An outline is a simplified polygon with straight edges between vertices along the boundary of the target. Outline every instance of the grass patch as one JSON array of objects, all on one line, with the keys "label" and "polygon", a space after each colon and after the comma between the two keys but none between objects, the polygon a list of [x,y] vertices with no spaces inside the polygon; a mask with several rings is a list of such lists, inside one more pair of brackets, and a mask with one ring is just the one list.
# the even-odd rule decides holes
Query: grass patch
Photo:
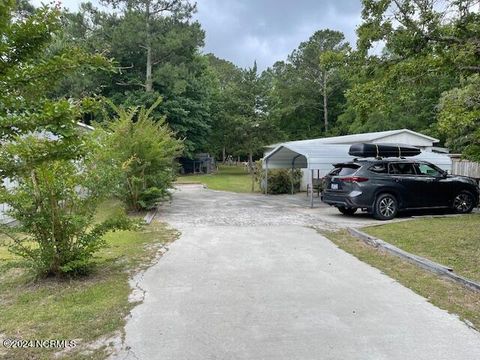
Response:
[{"label": "grass patch", "polygon": [[[83,351],[95,340],[112,335],[115,331],[122,330],[125,323],[125,317],[135,304],[129,303],[128,298],[131,291],[128,281],[133,272],[151,263],[157,253],[159,245],[172,241],[176,236],[176,232],[159,223],[153,223],[138,231],[123,231],[107,234],[108,247],[100,251],[95,259],[95,268],[91,275],[83,278],[67,280],[50,279],[36,280],[35,275],[25,269],[21,260],[10,254],[5,247],[0,246],[0,334],[5,338],[14,338],[27,340],[42,339],[76,340],[78,346],[63,354],[66,359],[103,359],[106,355],[106,345],[87,352]],[[62,349],[10,349],[0,348],[0,357],[20,359],[51,359],[54,353]],[[98,211],[97,219],[100,221],[122,208],[117,201],[110,201],[103,204]]]},{"label": "grass patch", "polygon": [[380,238],[406,251],[429,259],[452,268],[458,274],[475,281],[480,281],[480,214],[471,214],[459,216],[435,218],[427,218],[372,227],[367,227],[362,230],[373,236]]},{"label": "grass patch", "polygon": [[362,241],[349,235],[346,230],[336,232],[321,232],[338,246],[342,249],[350,253],[362,261],[367,263],[379,269],[384,273],[415,292],[424,297],[434,305],[451,313],[457,314],[461,319],[470,322],[476,329],[480,329],[480,293],[467,289],[460,285],[437,276],[426,271],[397,257],[376,249],[366,244]]},{"label": "grass patch", "polygon": [[[209,189],[235,192],[242,193],[246,193],[251,192],[251,178],[250,174],[246,172],[243,166],[232,166],[220,165],[217,173],[201,175],[187,175],[178,177],[177,183],[182,184],[194,183],[201,184],[205,184]],[[256,191],[259,191],[258,184],[255,184]]]}]

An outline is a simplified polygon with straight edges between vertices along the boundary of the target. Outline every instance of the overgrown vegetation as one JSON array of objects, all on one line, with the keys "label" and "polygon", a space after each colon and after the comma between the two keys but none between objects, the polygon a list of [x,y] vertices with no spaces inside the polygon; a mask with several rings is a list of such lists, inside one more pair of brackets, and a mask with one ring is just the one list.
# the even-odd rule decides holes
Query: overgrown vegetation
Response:
[{"label": "overgrown vegetation", "polygon": [[[135,272],[151,263],[157,254],[160,246],[175,240],[176,232],[159,223],[155,222],[148,226],[135,231],[121,231],[107,234],[104,239],[108,246],[98,251],[94,259],[94,270],[89,276],[63,280],[53,279],[36,280],[35,274],[25,268],[23,259],[10,253],[5,245],[0,246],[0,316],[0,332],[3,338],[32,339],[56,339],[75,340],[76,344],[75,348],[59,349],[40,349],[26,348],[16,349],[0,348],[0,358],[13,359],[53,359],[55,351],[63,354],[58,358],[79,359],[104,359],[110,342],[106,340],[113,336],[121,336],[126,316],[136,303],[131,303],[127,300],[131,291],[128,280]],[[108,201],[102,203],[94,219],[94,223],[100,223],[124,209],[119,201]],[[3,237],[1,242],[9,240]]]},{"label": "overgrown vegetation", "polygon": [[34,268],[38,275],[76,275],[88,273],[93,254],[106,245],[104,235],[111,230],[128,229],[134,224],[122,213],[116,213],[113,217],[92,226],[93,218],[97,204],[103,197],[102,187],[98,178],[88,169],[79,172],[78,165],[68,161],[50,161],[35,166],[28,175],[15,177],[17,181],[15,188],[2,192],[0,199],[11,207],[7,213],[11,217],[16,220],[15,225],[3,226],[0,230],[9,237],[8,247],[11,252],[28,260],[28,265]]},{"label": "overgrown vegetation", "polygon": [[349,235],[346,230],[337,232],[321,232],[342,249],[350,253],[359,259],[377,268],[386,274],[430,301],[433,304],[452,313],[459,315],[460,318],[467,321],[477,329],[480,329],[480,294],[474,291],[430,273],[422,269],[399,258],[380,251],[366,244],[362,241]]},{"label": "overgrown vegetation", "polygon": [[[40,275],[73,275],[87,273],[92,255],[106,244],[102,237],[110,230],[125,229],[131,226],[130,221],[124,216],[118,215],[92,227],[92,221],[97,205],[108,193],[110,178],[104,170],[96,166],[94,158],[99,146],[95,141],[78,132],[77,123],[84,109],[81,102],[49,97],[49,92],[57,86],[63,76],[85,67],[97,70],[110,68],[110,63],[102,56],[88,53],[73,47],[66,47],[60,51],[51,53],[44,51],[61,28],[59,8],[42,7],[27,18],[15,19],[14,2],[4,2],[0,19],[0,48],[2,53],[0,65],[0,82],[2,86],[0,97],[0,190],[0,203],[6,203],[10,208],[7,214],[18,222],[16,226],[0,228],[10,238],[9,249],[14,253],[28,260]],[[3,183],[10,180],[14,186],[7,188]]]},{"label": "overgrown vegetation", "polygon": [[128,209],[136,211],[153,209],[161,200],[170,195],[167,191],[176,175],[175,158],[181,154],[183,147],[182,141],[175,139],[174,134],[163,119],[156,121],[152,119],[151,113],[161,102],[161,97],[148,110],[143,107],[130,109],[116,108],[118,116],[112,123],[110,127],[111,134],[107,135],[107,146],[104,153],[102,166],[108,167],[110,162],[114,163],[118,171],[115,176],[119,183],[116,193],[125,203]]},{"label": "overgrown vegetation", "polygon": [[[268,194],[286,194],[299,191],[302,177],[302,172],[298,169],[293,170],[289,169],[274,169],[268,171]],[[265,187],[266,174],[264,170],[260,182],[262,187]]]}]

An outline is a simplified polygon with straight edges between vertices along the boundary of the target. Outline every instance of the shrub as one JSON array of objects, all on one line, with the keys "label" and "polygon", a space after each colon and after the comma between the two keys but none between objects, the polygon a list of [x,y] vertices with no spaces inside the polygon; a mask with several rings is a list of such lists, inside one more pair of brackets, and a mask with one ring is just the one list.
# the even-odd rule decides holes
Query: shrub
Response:
[{"label": "shrub", "polygon": [[106,161],[115,161],[119,170],[118,174],[119,184],[117,191],[118,196],[122,199],[129,209],[137,211],[152,208],[160,201],[169,195],[168,190],[176,176],[176,166],[175,159],[181,154],[183,147],[182,141],[175,139],[174,134],[163,119],[156,121],[151,117],[151,113],[161,102],[160,97],[155,104],[148,109],[143,108],[131,108],[127,109],[114,107],[118,115],[117,119],[112,123],[110,128],[112,132],[108,140]]},{"label": "shrub", "polygon": [[[60,7],[42,6],[24,18],[17,19],[15,6],[17,1],[2,1],[0,5],[0,19],[2,59],[0,63],[0,137],[0,203],[6,203],[9,207],[8,215],[17,221],[15,226],[0,228],[10,239],[7,243],[11,251],[29,260],[30,264],[42,275],[59,275],[85,273],[89,267],[92,256],[104,243],[101,235],[110,230],[129,227],[130,223],[124,215],[95,225],[93,221],[96,206],[108,192],[106,184],[110,178],[103,168],[97,166],[94,157],[97,147],[87,135],[83,136],[78,132],[77,123],[85,109],[79,100],[49,97],[65,77],[85,67],[92,69],[112,69],[112,63],[99,54],[89,54],[80,49],[67,46],[56,52],[45,52],[62,26]],[[3,185],[8,180],[16,184],[13,189]]]},{"label": "shrub", "polygon": [[[293,179],[294,191],[299,191],[302,177],[302,172],[298,169],[290,170],[292,169],[273,169],[268,171],[268,194],[282,194],[291,193],[292,189],[292,175]],[[264,190],[265,186],[265,170],[262,175],[261,182],[261,186]]]},{"label": "shrub", "polygon": [[[90,157],[80,157],[76,161],[61,159],[52,160],[30,165],[28,172],[12,173],[11,177],[15,182],[15,187],[10,189],[2,188],[0,192],[0,203],[7,203],[10,208],[6,213],[16,221],[14,226],[3,226],[0,230],[7,235],[10,240],[8,244],[10,251],[28,260],[30,265],[41,275],[75,275],[87,273],[90,268],[90,261],[96,251],[106,245],[102,235],[111,230],[130,228],[131,223],[124,214],[120,214],[101,223],[95,224],[93,218],[98,204],[108,193],[107,189],[109,181],[103,177],[105,171],[96,166],[93,152]],[[18,154],[18,150],[37,142],[48,143],[47,139],[43,140],[26,137],[4,147],[2,155],[6,155],[12,150],[12,154]]]}]

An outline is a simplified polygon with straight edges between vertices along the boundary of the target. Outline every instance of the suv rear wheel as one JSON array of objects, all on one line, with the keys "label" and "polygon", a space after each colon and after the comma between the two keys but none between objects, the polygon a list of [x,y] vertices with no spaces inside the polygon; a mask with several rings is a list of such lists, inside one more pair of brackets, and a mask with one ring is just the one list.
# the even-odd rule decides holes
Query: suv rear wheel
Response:
[{"label": "suv rear wheel", "polygon": [[353,215],[357,210],[357,208],[350,208],[341,206],[337,208],[342,214],[347,215]]},{"label": "suv rear wheel", "polygon": [[383,220],[389,220],[393,219],[396,215],[398,211],[398,204],[397,199],[392,195],[387,193],[385,194],[380,194],[377,198],[375,202],[373,211],[373,215],[376,219]]},{"label": "suv rear wheel", "polygon": [[453,209],[456,213],[463,214],[470,213],[473,209],[475,205],[474,203],[475,199],[473,195],[470,192],[466,191],[462,191],[456,195],[453,202]]}]

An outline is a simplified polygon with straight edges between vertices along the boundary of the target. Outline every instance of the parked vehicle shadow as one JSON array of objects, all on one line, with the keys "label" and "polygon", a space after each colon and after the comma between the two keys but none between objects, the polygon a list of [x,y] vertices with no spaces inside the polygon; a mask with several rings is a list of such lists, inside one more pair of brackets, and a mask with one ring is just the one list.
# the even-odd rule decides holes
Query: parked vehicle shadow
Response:
[{"label": "parked vehicle shadow", "polygon": [[[402,211],[397,214],[396,219],[405,219],[413,217],[428,216],[437,216],[452,215],[456,215],[456,213],[449,209],[423,209],[419,210],[414,210]],[[361,211],[357,211],[357,212],[351,215],[347,215],[339,213],[335,214],[332,214],[332,216],[339,217],[344,217],[362,219],[368,219],[372,220],[373,219],[372,215],[366,212]]]}]

